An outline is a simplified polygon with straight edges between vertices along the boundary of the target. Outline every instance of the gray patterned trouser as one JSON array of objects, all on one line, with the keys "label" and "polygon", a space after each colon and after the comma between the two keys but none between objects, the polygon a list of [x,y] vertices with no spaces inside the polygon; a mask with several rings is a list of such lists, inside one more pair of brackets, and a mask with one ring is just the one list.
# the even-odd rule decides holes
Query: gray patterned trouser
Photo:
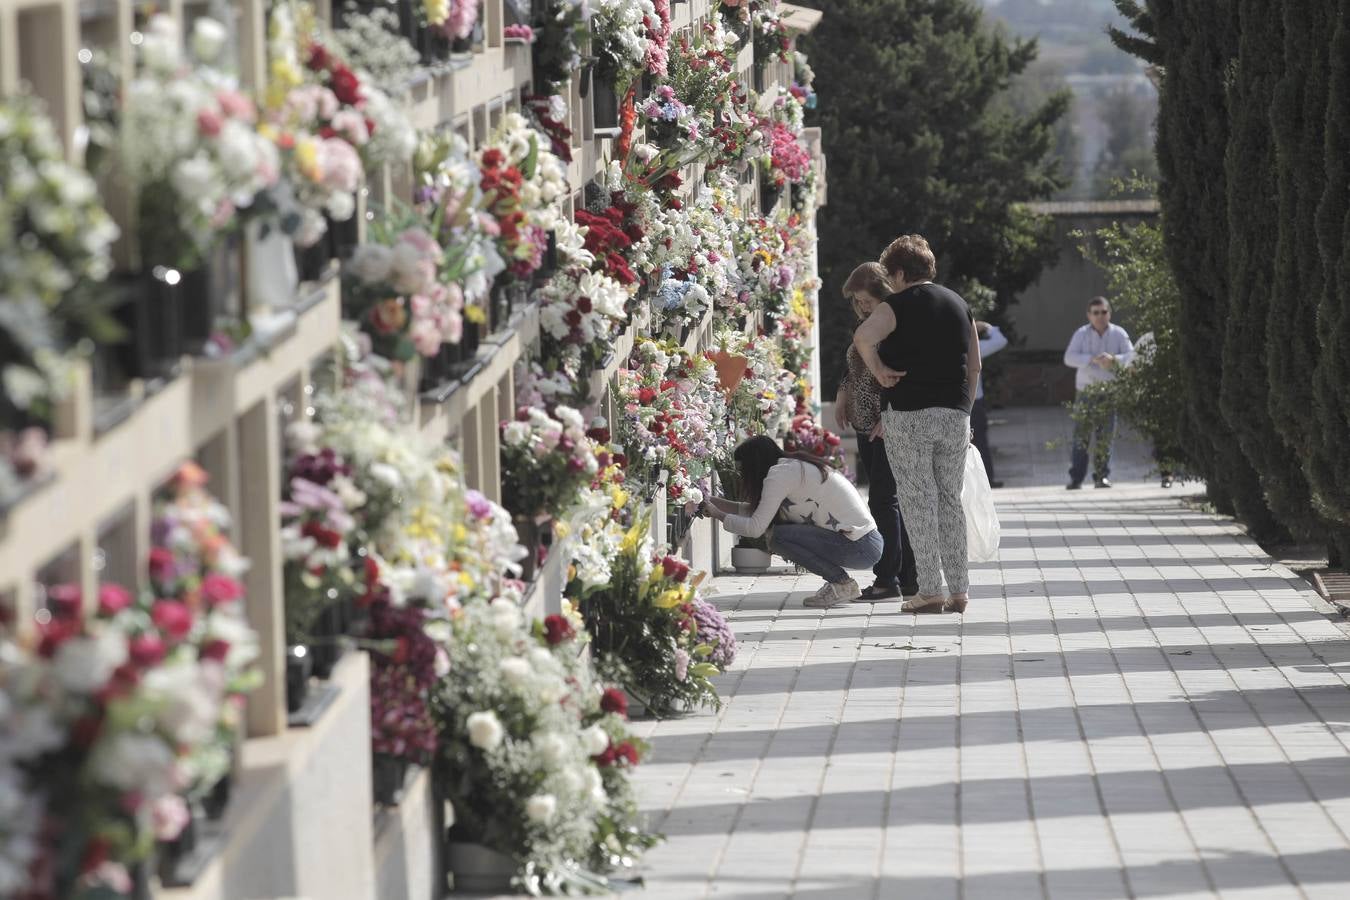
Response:
[{"label": "gray patterned trouser", "polygon": [[944,573],[949,594],[964,593],[968,590],[966,524],[961,499],[966,452],[969,442],[969,414],[963,411],[945,408],[931,408],[915,411],[884,410],[882,414],[885,447],[896,482],[901,512],[915,554],[919,592],[927,596],[941,593]]}]

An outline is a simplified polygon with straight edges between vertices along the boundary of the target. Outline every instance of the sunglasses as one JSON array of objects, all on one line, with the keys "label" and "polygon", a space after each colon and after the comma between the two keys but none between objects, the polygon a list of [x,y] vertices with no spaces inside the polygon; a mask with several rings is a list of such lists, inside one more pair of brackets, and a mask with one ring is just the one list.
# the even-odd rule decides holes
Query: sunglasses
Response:
[{"label": "sunglasses", "polygon": [[1090,311],[1090,314],[1095,316],[1100,315],[1108,315],[1110,311],[1106,309],[1095,309]]}]

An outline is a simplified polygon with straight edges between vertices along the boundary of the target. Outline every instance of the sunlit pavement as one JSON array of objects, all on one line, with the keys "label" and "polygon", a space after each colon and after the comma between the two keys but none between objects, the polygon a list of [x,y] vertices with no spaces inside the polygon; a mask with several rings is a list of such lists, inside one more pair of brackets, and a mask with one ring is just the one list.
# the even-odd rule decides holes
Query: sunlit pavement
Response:
[{"label": "sunlit pavement", "polygon": [[[1313,593],[1227,522],[1183,504],[1182,493],[1145,482],[1147,460],[1138,446],[1124,456],[1116,489],[1067,492],[1057,477],[1046,487],[1011,487],[997,492],[1004,537],[1000,562],[974,567],[971,605],[964,617],[901,615],[894,601],[822,611],[801,608],[801,599],[819,585],[811,576],[722,577],[715,597],[743,643],[734,669],[719,680],[726,702],[721,712],[639,724],[653,751],[637,776],[645,809],[668,841],[649,855],[645,870],[648,898],[1061,897],[1350,897],[1350,689],[1350,638]],[[1064,423],[1051,411],[1006,417],[993,436],[1009,483],[1047,482],[1067,465],[1018,458],[1047,452],[1036,443]]]}]

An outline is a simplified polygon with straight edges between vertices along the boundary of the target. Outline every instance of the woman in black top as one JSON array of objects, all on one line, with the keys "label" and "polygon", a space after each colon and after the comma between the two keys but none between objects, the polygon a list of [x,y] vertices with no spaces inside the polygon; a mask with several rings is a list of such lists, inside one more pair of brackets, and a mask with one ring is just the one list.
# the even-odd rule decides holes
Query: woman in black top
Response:
[{"label": "woman in black top", "polygon": [[908,234],[893,242],[880,259],[897,290],[855,332],[853,344],[884,390],[882,420],[885,447],[896,481],[901,511],[915,553],[920,595],[901,606],[906,611],[964,611],[968,598],[966,528],[961,496],[966,451],[969,443],[969,415],[981,366],[977,333],[969,308],[958,294],[931,282],[936,273],[935,257],[923,237]]}]

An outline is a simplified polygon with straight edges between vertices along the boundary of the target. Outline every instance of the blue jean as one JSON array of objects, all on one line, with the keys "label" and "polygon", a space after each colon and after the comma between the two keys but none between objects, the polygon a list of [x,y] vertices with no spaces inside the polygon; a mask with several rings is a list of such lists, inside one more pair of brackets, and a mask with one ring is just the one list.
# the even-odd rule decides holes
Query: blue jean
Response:
[{"label": "blue jean", "polygon": [[880,532],[875,529],[856,541],[839,532],[809,524],[779,524],[774,526],[770,543],[771,551],[803,567],[831,583],[838,583],[850,577],[845,569],[869,569],[880,560],[883,549],[883,540]]},{"label": "blue jean", "polygon": [[1099,414],[1105,401],[1081,396],[1074,401],[1077,407],[1101,416],[1096,423],[1076,423],[1075,427],[1071,461],[1070,480],[1074,483],[1082,483],[1086,477],[1091,457],[1094,479],[1109,478],[1112,445],[1116,428],[1116,414],[1114,410]]}]

